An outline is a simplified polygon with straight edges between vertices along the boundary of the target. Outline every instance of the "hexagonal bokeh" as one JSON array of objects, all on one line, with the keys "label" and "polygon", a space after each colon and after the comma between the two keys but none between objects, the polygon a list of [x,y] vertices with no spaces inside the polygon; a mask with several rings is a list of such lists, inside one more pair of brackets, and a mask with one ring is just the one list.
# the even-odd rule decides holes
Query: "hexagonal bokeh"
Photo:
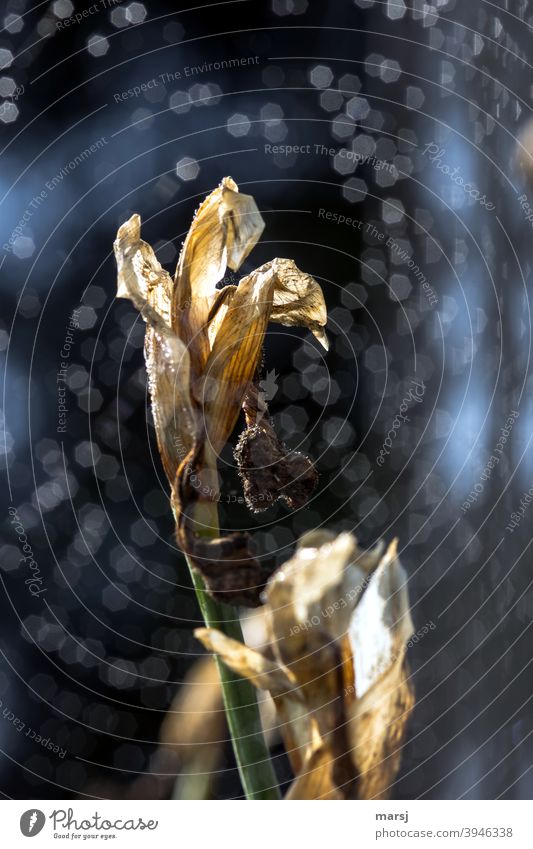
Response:
[{"label": "hexagonal bokeh", "polygon": [[169,99],[169,107],[177,114],[183,114],[187,112],[191,109],[191,102],[189,92],[177,91],[172,93]]},{"label": "hexagonal bokeh", "polygon": [[15,93],[16,89],[16,85],[15,80],[10,77],[2,76],[0,79],[0,96],[6,98],[10,97]]},{"label": "hexagonal bokeh", "polygon": [[100,35],[95,34],[88,39],[87,44],[87,49],[90,54],[96,57],[103,56],[109,51],[109,43],[108,39]]},{"label": "hexagonal bokeh", "polygon": [[[26,259],[32,256],[35,251],[35,246],[33,238],[23,235],[16,238],[13,244],[13,254],[20,259]],[[0,121],[1,119],[1,109],[0,111]]]},{"label": "hexagonal bokeh", "polygon": [[344,183],[342,191],[343,195],[348,202],[355,203],[363,201],[368,193],[368,188],[366,182],[359,178],[354,178],[352,177]]},{"label": "hexagonal bokeh", "polygon": [[13,62],[13,53],[9,49],[1,47],[0,50],[0,70],[10,67]]},{"label": "hexagonal bokeh", "polygon": [[248,117],[242,113],[235,113],[227,119],[227,129],[229,134],[235,137],[239,137],[247,135],[250,131],[251,127],[251,123]]},{"label": "hexagonal bokeh", "polygon": [[58,18],[63,19],[68,17],[72,14],[74,10],[74,6],[71,0],[56,0],[52,5],[52,9],[54,13]]},{"label": "hexagonal bokeh", "polygon": [[406,5],[404,0],[387,0],[387,6],[386,13],[389,18],[393,20],[397,20],[402,18],[406,12]]},{"label": "hexagonal bokeh", "polygon": [[389,197],[384,200],[382,206],[382,211],[383,221],[387,224],[394,224],[398,223],[404,218],[405,210],[402,202],[398,199]]},{"label": "hexagonal bokeh", "polygon": [[401,68],[398,62],[392,59],[384,59],[381,64],[379,74],[382,80],[386,83],[396,82],[399,78],[401,74]]},{"label": "hexagonal bokeh", "polygon": [[136,24],[142,23],[145,19],[147,14],[147,10],[144,4],[139,2],[133,2],[125,7],[125,12],[126,18],[129,23]]},{"label": "hexagonal bokeh", "polygon": [[178,177],[185,182],[196,179],[200,171],[200,166],[196,159],[186,156],[179,160],[176,166],[176,172]]},{"label": "hexagonal bokeh", "polygon": [[110,17],[111,24],[115,27],[120,29],[128,26],[131,22],[127,15],[125,7],[120,6],[111,10]]},{"label": "hexagonal bokeh", "polygon": [[21,31],[24,25],[24,20],[20,15],[13,13],[9,13],[4,19],[4,26],[7,31],[12,34],[15,34]]},{"label": "hexagonal bokeh", "polygon": [[311,69],[309,77],[311,84],[317,88],[327,88],[333,81],[333,71],[327,65],[318,64]]}]

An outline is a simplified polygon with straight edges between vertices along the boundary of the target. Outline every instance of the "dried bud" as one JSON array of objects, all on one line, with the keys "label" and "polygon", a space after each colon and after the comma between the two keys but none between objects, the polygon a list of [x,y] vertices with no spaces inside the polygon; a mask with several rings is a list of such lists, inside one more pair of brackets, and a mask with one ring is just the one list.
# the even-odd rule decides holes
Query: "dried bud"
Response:
[{"label": "dried bud", "polygon": [[239,438],[234,454],[238,466],[247,505],[253,513],[262,512],[279,499],[283,499],[291,509],[298,509],[305,505],[317,485],[318,475],[311,461],[302,453],[289,451],[279,440],[269,419],[265,417],[260,423],[245,429]]}]

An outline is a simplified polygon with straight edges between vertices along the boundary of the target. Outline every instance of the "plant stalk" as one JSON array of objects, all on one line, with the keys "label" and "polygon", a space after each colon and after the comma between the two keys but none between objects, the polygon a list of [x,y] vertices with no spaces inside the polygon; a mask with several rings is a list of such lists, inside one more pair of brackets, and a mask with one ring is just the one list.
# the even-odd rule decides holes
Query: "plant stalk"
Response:
[{"label": "plant stalk", "polygon": [[[262,730],[256,695],[252,684],[228,668],[223,662],[216,658],[220,676],[224,704],[235,757],[244,791],[248,799],[281,799],[277,781]],[[243,643],[244,638],[236,609],[231,606],[214,601],[207,593],[201,576],[193,569],[189,560],[186,556],[199,604],[206,626],[219,629],[228,636]]]}]

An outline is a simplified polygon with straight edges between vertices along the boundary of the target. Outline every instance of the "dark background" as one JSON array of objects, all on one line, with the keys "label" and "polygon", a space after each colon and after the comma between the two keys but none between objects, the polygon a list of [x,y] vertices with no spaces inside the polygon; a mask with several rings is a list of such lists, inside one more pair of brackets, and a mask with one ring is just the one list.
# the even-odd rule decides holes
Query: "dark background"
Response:
[{"label": "dark background", "polygon": [[[530,322],[531,230],[518,198],[530,188],[516,165],[517,136],[528,126],[533,78],[527,58],[532,3],[438,2],[432,11],[419,2],[284,0],[215,3],[191,9],[184,4],[151,2],[105,5],[68,27],[60,22],[91,7],[65,1],[37,4],[8,0],[0,39],[2,160],[0,173],[2,245],[27,213],[23,230],[1,257],[6,473],[1,557],[0,790],[6,797],[31,798],[134,794],[139,774],[150,772],[160,724],[191,662],[202,652],[191,633],[199,615],[185,564],[175,546],[168,496],[147,407],[141,320],[128,302],[115,302],[116,273],[111,247],[117,227],[135,210],[143,216],[143,235],[171,271],[197,204],[227,174],[256,199],[267,224],[264,237],[242,269],[244,273],[277,255],[290,257],[322,283],[329,309],[330,351],[325,357],[309,334],[273,325],[267,341],[265,369],[276,373],[272,412],[286,443],[316,458],[321,486],[308,508],[292,515],[279,506],[255,520],[241,506],[220,502],[223,528],[252,527],[260,553],[273,565],[288,558],[298,535],[318,525],[355,532],[363,545],[398,535],[416,627],[436,625],[410,652],[418,700],[394,793],[397,798],[529,798],[531,794],[531,515],[527,510],[513,534],[505,529],[531,484]],[[17,508],[47,590],[33,599],[7,507]],[[68,361],[67,431],[58,434],[57,373],[72,311],[81,308]],[[375,460],[413,378],[424,383],[423,401],[412,406],[383,466]],[[481,478],[512,409],[519,413],[498,463],[466,513],[460,507]],[[213,795],[234,797],[241,792],[228,746]],[[67,751],[63,759],[16,730],[10,713]],[[223,497],[240,493],[229,449],[223,456]],[[454,169],[486,195],[492,210],[473,200],[449,175]],[[433,306],[399,250],[412,258],[438,297]],[[254,64],[215,71],[200,66],[240,57],[259,57]],[[270,154],[264,145],[310,145],[310,153]],[[320,209],[362,221],[361,229],[320,217]],[[121,93],[155,79],[158,84],[124,100]],[[449,173],[423,151],[436,144]],[[281,754],[276,763],[282,779],[288,774]],[[322,144],[338,152],[334,157],[314,150]],[[356,166],[354,154],[376,158]],[[99,148],[75,162],[99,138]],[[386,236],[372,238],[367,223]],[[46,192],[37,210],[31,199]]]}]

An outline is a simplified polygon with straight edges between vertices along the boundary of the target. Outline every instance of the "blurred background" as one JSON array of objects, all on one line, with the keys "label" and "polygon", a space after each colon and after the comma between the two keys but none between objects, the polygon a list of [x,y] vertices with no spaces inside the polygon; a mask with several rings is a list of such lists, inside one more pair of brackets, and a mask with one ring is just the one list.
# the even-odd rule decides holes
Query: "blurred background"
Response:
[{"label": "blurred background", "polygon": [[[185,747],[166,746],[185,734],[188,710],[208,711],[210,740],[220,739],[206,790],[215,799],[242,794],[208,667],[190,672],[202,649],[191,634],[200,617],[185,563],[174,542],[167,487],[155,445],[142,354],[144,324],[128,301],[115,301],[116,271],[111,245],[118,227],[132,212],[141,213],[144,237],[172,273],[195,208],[226,174],[255,197],[266,223],[265,236],[241,269],[244,274],[275,256],[287,256],[320,281],[328,303],[330,350],[326,356],[309,334],[272,324],[266,344],[265,379],[275,424],[287,444],[315,458],[321,484],[308,507],[293,514],[278,505],[256,518],[246,513],[230,447],[222,455],[221,526],[252,529],[259,552],[272,567],[289,558],[298,535],[317,526],[354,531],[363,546],[398,535],[416,628],[428,631],[409,651],[418,698],[394,794],[395,798],[531,798],[533,788],[531,524],[533,509],[530,306],[533,211],[531,103],[533,75],[528,59],[533,13],[531,1],[347,0],[328,4],[314,0],[234,0],[190,7],[180,3],[58,0],[30,5],[24,0],[5,0],[0,38],[1,211],[3,484],[0,565],[2,612],[0,620],[0,792],[14,798],[170,797],[176,772],[188,770]],[[270,739],[281,782],[291,777],[278,739]]]}]

